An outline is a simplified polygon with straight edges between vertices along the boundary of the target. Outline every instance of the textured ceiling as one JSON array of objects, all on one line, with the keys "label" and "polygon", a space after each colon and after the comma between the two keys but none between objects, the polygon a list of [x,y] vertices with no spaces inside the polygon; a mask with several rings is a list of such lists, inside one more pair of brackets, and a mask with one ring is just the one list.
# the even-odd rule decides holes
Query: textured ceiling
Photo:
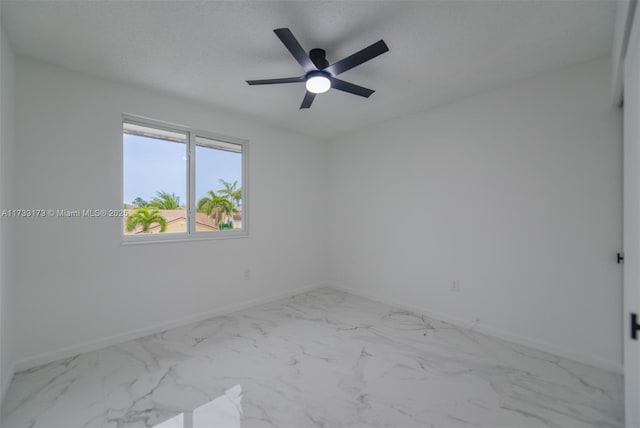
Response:
[{"label": "textured ceiling", "polygon": [[[110,79],[142,85],[210,104],[225,110],[259,118],[276,126],[325,139],[392,118],[413,113],[572,63],[588,60],[608,53],[612,43],[615,7],[614,1],[359,1],[330,2],[232,1],[80,1],[2,1],[2,24],[14,49],[19,54]],[[390,48],[389,52],[341,75],[342,79],[377,90],[370,98],[366,99],[333,90],[318,96],[310,110],[298,110],[305,90],[303,84],[276,85],[249,87],[243,80],[295,76],[303,74],[300,67],[271,30],[288,26],[306,50],[316,47],[324,48],[331,63],[383,38]]]}]

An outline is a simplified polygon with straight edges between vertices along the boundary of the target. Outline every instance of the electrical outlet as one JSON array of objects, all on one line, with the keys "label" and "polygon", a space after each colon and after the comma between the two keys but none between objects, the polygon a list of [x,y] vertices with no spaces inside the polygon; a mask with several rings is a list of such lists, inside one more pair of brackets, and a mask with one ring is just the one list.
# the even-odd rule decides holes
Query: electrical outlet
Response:
[{"label": "electrical outlet", "polygon": [[456,292],[460,292],[460,281],[458,280],[453,280],[451,283],[451,291]]},{"label": "electrical outlet", "polygon": [[243,272],[243,279],[246,280],[250,280],[250,271],[249,269],[245,269]]}]

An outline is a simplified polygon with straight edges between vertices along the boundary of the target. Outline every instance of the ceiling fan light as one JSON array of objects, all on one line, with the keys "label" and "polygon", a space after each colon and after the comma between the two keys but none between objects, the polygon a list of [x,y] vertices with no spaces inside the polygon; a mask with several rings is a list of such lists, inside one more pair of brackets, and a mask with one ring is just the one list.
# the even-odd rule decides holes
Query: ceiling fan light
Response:
[{"label": "ceiling fan light", "polygon": [[330,89],[331,85],[329,78],[321,74],[317,74],[309,77],[306,81],[306,88],[309,92],[317,94],[326,92]]}]

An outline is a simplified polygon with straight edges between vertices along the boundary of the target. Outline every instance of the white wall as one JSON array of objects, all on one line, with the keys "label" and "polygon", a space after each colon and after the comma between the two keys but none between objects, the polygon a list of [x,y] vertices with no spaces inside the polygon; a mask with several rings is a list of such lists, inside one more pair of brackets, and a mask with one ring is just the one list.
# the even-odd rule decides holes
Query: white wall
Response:
[{"label": "white wall", "polygon": [[[480,326],[487,331],[616,370],[621,363],[621,271],[613,259],[621,244],[621,113],[608,105],[608,61],[603,58],[353,134],[327,145],[198,104],[138,88],[110,82],[25,59],[16,59],[15,152],[12,156],[14,206],[38,208],[119,208],[121,203],[121,112],[128,112],[251,140],[251,237],[247,239],[129,246],[120,246],[120,219],[22,219],[15,224],[15,296],[11,297],[17,329],[12,357],[22,367],[126,337],[160,324],[287,293],[326,282],[326,265],[333,285],[463,322],[481,321]],[[280,228],[283,205],[290,214],[288,228]],[[461,280],[461,293],[450,292],[450,281]],[[242,270],[251,268],[251,281],[242,280]],[[331,228],[327,242],[327,212]]]},{"label": "white wall", "polygon": [[[11,176],[12,166],[11,161],[14,136],[13,132],[14,78],[14,54],[2,29],[0,26],[0,209],[11,207]],[[11,251],[12,233],[8,218],[0,218],[0,403],[9,384],[12,372],[13,350],[11,340],[13,332],[11,310],[13,309],[9,302],[11,295],[12,280]]]},{"label": "white wall", "polygon": [[[332,142],[329,149],[330,284],[468,324],[480,318],[480,329],[607,368],[621,370],[621,268],[615,262],[615,253],[621,250],[622,172],[621,111],[609,106],[609,60],[602,58],[399,120],[395,120]],[[460,280],[461,292],[455,293],[450,290],[452,280]]]},{"label": "white wall", "polygon": [[[326,259],[325,219],[327,146],[311,139],[261,125],[255,120],[237,116],[139,88],[118,84],[21,58],[16,61],[17,98],[16,102],[15,203],[17,207],[50,209],[121,208],[121,113],[126,112],[250,140],[250,238],[164,244],[121,246],[121,219],[72,219],[52,218],[17,221],[16,266],[18,287],[15,304],[18,325],[15,356],[23,367],[95,345],[118,340],[157,325],[292,292],[324,283]],[[243,269],[251,268],[251,280],[243,280]]]}]

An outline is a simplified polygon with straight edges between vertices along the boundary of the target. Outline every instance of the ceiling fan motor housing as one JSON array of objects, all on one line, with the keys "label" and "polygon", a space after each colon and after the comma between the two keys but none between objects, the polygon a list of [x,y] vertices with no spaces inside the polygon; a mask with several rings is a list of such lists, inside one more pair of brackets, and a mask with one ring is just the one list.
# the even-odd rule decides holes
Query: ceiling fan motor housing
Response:
[{"label": "ceiling fan motor housing", "polygon": [[329,63],[326,58],[326,51],[322,49],[316,48],[309,51],[309,57],[318,70],[322,70],[328,67]]}]

